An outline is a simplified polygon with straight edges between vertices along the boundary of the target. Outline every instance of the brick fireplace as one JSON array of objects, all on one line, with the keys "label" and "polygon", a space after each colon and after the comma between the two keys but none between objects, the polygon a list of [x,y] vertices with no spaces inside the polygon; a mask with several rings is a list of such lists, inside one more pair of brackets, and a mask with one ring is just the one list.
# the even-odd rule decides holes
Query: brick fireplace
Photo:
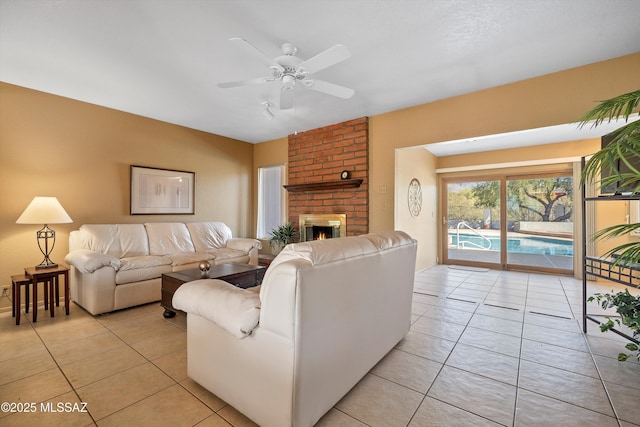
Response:
[{"label": "brick fireplace", "polygon": [[[304,234],[307,230],[301,230],[300,215],[306,215],[314,217],[318,215],[344,215],[344,225],[341,236],[364,234],[368,232],[368,118],[365,117],[317,129],[290,135],[288,139],[288,219]],[[349,179],[341,179],[340,175],[342,171],[349,171]]]},{"label": "brick fireplace", "polygon": [[300,214],[299,219],[300,241],[322,240],[322,239],[342,237],[346,236],[346,214]]}]

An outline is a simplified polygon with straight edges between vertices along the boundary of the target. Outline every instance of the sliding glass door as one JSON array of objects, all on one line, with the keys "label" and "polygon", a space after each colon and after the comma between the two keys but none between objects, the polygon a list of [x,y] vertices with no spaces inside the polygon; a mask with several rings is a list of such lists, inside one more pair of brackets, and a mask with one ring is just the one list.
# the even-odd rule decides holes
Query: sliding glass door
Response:
[{"label": "sliding glass door", "polygon": [[469,177],[443,180],[443,245],[444,263],[511,269],[519,269],[565,273],[573,272],[573,179],[570,172],[519,176],[493,176],[489,179],[477,177]]},{"label": "sliding glass door", "polygon": [[573,191],[573,178],[569,174],[533,177],[511,178],[507,179],[507,265],[524,266],[534,269],[573,271],[573,220],[574,214]]},{"label": "sliding glass door", "polygon": [[[501,180],[484,180],[482,181],[458,181],[445,183],[446,195],[446,218],[444,219],[446,231],[445,241],[446,239],[445,263],[474,264],[500,264],[500,201],[499,197]],[[486,198],[482,196],[491,194],[494,196]]]}]

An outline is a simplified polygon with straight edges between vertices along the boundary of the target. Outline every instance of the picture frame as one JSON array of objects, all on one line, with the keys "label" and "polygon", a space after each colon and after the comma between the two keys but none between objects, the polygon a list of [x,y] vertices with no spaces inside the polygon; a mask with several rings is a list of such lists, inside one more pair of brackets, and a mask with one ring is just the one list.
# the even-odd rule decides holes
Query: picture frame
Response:
[{"label": "picture frame", "polygon": [[134,165],[130,166],[130,215],[176,214],[194,214],[195,196],[195,172],[156,168]]}]

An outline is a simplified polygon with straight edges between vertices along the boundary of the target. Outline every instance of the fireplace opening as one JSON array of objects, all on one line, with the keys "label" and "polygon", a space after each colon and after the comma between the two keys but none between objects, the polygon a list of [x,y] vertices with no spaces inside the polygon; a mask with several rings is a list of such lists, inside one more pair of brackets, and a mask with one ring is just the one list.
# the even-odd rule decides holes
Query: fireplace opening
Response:
[{"label": "fireplace opening", "polygon": [[300,231],[300,242],[342,237],[346,236],[346,214],[304,214],[299,217]]},{"label": "fireplace opening", "polygon": [[338,237],[333,235],[335,230],[335,228],[331,226],[317,226],[313,225],[315,226],[307,227],[307,231],[306,235],[312,238],[310,240],[324,240],[329,238]]}]

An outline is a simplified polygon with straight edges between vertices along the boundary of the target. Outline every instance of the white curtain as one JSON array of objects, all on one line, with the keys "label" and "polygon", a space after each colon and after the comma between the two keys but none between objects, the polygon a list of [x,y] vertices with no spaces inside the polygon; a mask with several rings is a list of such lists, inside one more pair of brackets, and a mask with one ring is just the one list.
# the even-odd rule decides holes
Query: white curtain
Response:
[{"label": "white curtain", "polygon": [[270,232],[275,228],[283,224],[285,221],[284,197],[283,190],[284,173],[285,165],[276,165],[278,166],[261,167],[258,171],[258,211],[257,238],[270,238]]}]

